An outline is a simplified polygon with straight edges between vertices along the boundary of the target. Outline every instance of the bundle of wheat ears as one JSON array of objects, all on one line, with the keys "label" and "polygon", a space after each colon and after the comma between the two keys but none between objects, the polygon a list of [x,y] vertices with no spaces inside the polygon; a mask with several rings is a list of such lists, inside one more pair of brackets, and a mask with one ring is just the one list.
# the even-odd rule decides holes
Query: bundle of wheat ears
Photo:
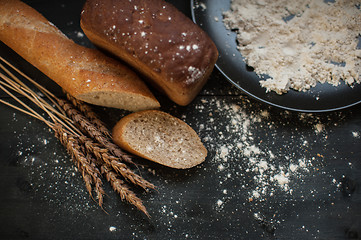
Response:
[{"label": "bundle of wheat ears", "polygon": [[[132,156],[122,150],[112,142],[110,132],[87,104],[74,98],[66,93],[66,99],[60,99],[16,68],[0,56],[0,67],[5,74],[0,72],[0,89],[2,90],[17,102],[20,106],[14,105],[0,98],[0,102],[31,116],[43,122],[53,130],[56,136],[68,152],[82,176],[87,190],[92,198],[95,192],[99,207],[103,207],[103,200],[105,193],[103,187],[103,182],[102,175],[109,182],[112,187],[119,195],[121,199],[131,204],[141,211],[149,217],[148,213],[140,198],[130,189],[127,182],[147,190],[156,188],[155,186],[133,171],[128,165],[133,164]],[[39,109],[47,114],[47,118],[15,96],[13,91],[27,98],[36,105]],[[35,86],[45,97],[41,96],[26,85],[11,71],[14,71]]]}]

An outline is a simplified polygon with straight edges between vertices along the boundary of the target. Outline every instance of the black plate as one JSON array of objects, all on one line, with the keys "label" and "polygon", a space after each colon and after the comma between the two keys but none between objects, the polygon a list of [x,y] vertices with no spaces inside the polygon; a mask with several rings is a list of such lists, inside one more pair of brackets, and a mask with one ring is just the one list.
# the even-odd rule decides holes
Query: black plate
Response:
[{"label": "black plate", "polygon": [[329,84],[323,84],[319,83],[313,88],[306,92],[299,92],[291,89],[287,94],[279,95],[273,92],[266,93],[266,89],[259,85],[260,78],[246,65],[241,54],[236,48],[236,33],[226,29],[222,21],[222,13],[230,8],[230,0],[191,0],[192,20],[205,30],[215,43],[219,51],[219,57],[216,66],[232,84],[242,91],[254,98],[274,106],[280,107],[284,109],[306,112],[321,112],[337,110],[352,106],[361,102],[361,84],[357,84],[353,87],[349,87],[347,84],[343,83],[336,87]]}]

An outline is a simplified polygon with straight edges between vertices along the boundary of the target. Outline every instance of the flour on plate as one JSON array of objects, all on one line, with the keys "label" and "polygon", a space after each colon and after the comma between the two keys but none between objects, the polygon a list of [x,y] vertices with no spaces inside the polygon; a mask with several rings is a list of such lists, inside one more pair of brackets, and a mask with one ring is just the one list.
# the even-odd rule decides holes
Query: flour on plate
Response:
[{"label": "flour on plate", "polygon": [[224,13],[224,23],[227,28],[237,31],[237,37],[238,47],[247,64],[253,67],[258,75],[263,79],[259,83],[269,91],[274,91],[281,95],[291,89],[305,91],[315,86],[318,82],[331,84],[335,86],[339,85],[343,79],[350,86],[356,83],[360,83],[361,65],[361,50],[357,47],[361,32],[361,13],[359,0],[338,0],[334,1],[314,0],[232,0],[230,10]]}]

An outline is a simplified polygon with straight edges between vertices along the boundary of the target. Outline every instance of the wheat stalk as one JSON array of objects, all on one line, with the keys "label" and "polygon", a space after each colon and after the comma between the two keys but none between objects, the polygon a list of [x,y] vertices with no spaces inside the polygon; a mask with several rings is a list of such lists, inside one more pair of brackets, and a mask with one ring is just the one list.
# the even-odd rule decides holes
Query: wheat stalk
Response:
[{"label": "wheat stalk", "polygon": [[[53,108],[49,103],[33,91],[1,64],[0,67],[7,73],[10,78],[1,73],[0,76],[4,81],[0,81],[0,88],[22,106],[21,108],[1,99],[0,102],[6,105],[42,121],[54,131],[55,135],[66,149],[76,165],[78,170],[82,175],[87,190],[92,198],[92,191],[96,191],[99,206],[103,206],[103,197],[105,194],[101,177],[102,173],[110,183],[113,189],[118,192],[122,200],[126,201],[133,205],[144,213],[149,217],[149,215],[141,201],[126,185],[119,177],[120,175],[129,181],[145,189],[155,188],[155,186],[138,175],[128,168],[126,164],[119,161],[121,156],[123,161],[134,164],[131,160],[131,156],[125,153],[108,139],[110,134],[105,128],[105,125],[96,116],[87,105],[68,96],[87,117],[75,111],[75,106],[61,100],[2,58],[1,56],[0,59],[17,72],[36,86],[58,109]],[[52,122],[48,121],[36,111],[30,107],[8,90],[14,91],[29,99],[49,116]],[[74,124],[82,124],[88,131],[87,133],[94,139],[98,141],[100,145],[87,138]],[[112,155],[116,152],[120,157]]]},{"label": "wheat stalk", "polygon": [[[43,99],[40,97],[28,87],[24,84],[19,84],[20,80],[14,76],[16,82],[4,75],[5,74],[0,73],[0,77],[6,82],[0,81],[1,86],[2,85],[1,89],[24,107],[29,110],[30,110],[28,106],[20,102],[19,99],[9,92],[6,88],[16,92],[27,98],[43,110],[48,113],[48,114],[54,122],[58,122],[63,124],[63,126],[67,127],[71,132],[76,131],[80,132],[75,128],[71,122],[71,120],[51,106]],[[1,68],[5,68],[1,63],[0,66]],[[49,114],[49,110],[50,111],[55,114]],[[31,110],[33,112],[35,110]]]},{"label": "wheat stalk", "polygon": [[[102,148],[90,141],[84,140],[84,144],[89,152],[93,153],[97,158],[111,166],[115,171],[134,184],[139,186],[146,190],[150,188],[154,190],[155,186],[128,168],[128,166],[120,162],[120,160],[134,164],[131,156],[123,151],[116,145],[109,140],[110,133],[89,106],[73,97],[67,93],[67,97],[70,102],[62,99],[58,100],[59,104],[72,120],[79,126],[81,130],[92,138],[98,140],[96,141],[106,148]],[[81,114],[82,113],[87,114],[87,117]],[[93,119],[96,123],[90,120]],[[98,126],[101,126],[101,130]]]},{"label": "wheat stalk", "polygon": [[110,167],[116,172],[123,176],[126,179],[134,184],[139,186],[146,190],[149,189],[155,189],[155,186],[140,176],[136,174],[131,170],[129,169],[127,165],[119,161],[119,158],[110,155],[108,149],[102,148],[97,144],[92,141],[88,138],[84,136],[80,138],[79,138],[85,147],[87,151],[92,153],[100,163],[104,163],[108,165]]},{"label": "wheat stalk", "polygon": [[89,135],[90,137],[94,139],[104,147],[108,149],[111,153],[125,162],[129,163],[134,164],[132,160],[131,161],[131,156],[123,151],[116,145],[109,140],[99,129],[76,109],[67,101],[62,99],[61,98],[58,102],[59,104],[64,110],[67,114],[79,127],[84,133]]},{"label": "wheat stalk", "polygon": [[[47,98],[48,99],[61,111],[63,110],[58,105],[55,99],[57,99],[57,97],[52,93],[25,74],[10,63],[0,56],[0,60],[4,62],[4,63],[23,77],[39,89]],[[16,82],[21,85],[26,87],[26,85],[19,79],[13,74],[5,67],[1,64],[1,68]],[[59,116],[65,116],[65,114],[63,111],[62,114]]]},{"label": "wheat stalk", "polygon": [[106,177],[106,179],[110,182],[113,189],[118,193],[122,200],[126,200],[128,202],[133,205],[141,211],[147,216],[150,217],[150,216],[142,202],[142,200],[135,195],[127,186],[122,180],[118,178],[116,173],[110,169],[107,165],[102,165],[101,170]]},{"label": "wheat stalk", "polygon": [[55,135],[66,148],[68,152],[76,164],[78,168],[82,173],[84,177],[84,175],[91,177],[92,181],[85,180],[89,194],[91,195],[91,184],[95,184],[95,190],[97,194],[99,206],[102,206],[103,200],[104,191],[102,187],[102,182],[100,178],[101,174],[99,170],[91,160],[91,156],[85,155],[81,148],[79,140],[72,134],[68,132],[59,124],[55,124],[53,128]]},{"label": "wheat stalk", "polygon": [[96,184],[96,190],[98,194],[99,204],[101,207],[102,203],[102,199],[103,191],[101,181],[99,177],[99,170],[94,169],[94,168],[86,159],[80,151],[76,147],[76,141],[70,132],[65,132],[62,126],[58,124],[54,124],[48,121],[34,110],[28,106],[22,101],[9,92],[6,88],[3,87],[4,83],[0,80],[0,88],[19,103],[28,110],[22,109],[11,104],[3,100],[0,101],[1,102],[13,108],[21,111],[42,121],[50,127],[55,133],[55,135],[66,148],[69,153],[81,172],[88,191],[91,196],[92,188],[92,182],[94,181]]},{"label": "wheat stalk", "polygon": [[86,104],[82,101],[75,98],[68,93],[65,93],[67,98],[73,105],[75,107],[88,119],[92,122],[99,131],[106,137],[111,138],[111,134],[110,132],[103,122],[104,121],[101,121],[97,115],[92,109],[89,105]]}]

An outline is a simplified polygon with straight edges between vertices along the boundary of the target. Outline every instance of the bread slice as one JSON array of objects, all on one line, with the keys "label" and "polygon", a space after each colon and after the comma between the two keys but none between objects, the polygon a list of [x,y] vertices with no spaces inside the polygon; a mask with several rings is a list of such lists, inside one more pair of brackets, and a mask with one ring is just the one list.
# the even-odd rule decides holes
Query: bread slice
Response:
[{"label": "bread slice", "polygon": [[216,46],[207,34],[174,6],[163,0],[87,0],[83,8],[80,25],[87,37],[97,46],[111,53],[130,65],[145,76],[153,86],[162,91],[172,100],[179,105],[186,105],[191,102],[203,87],[212,71],[218,56],[218,52]]},{"label": "bread slice", "polygon": [[164,112],[156,110],[147,110],[130,114],[120,120],[115,126],[112,133],[114,142],[124,149],[132,153],[141,157],[172,168],[185,169],[193,167],[203,162],[207,155],[207,151],[197,134],[192,128],[183,121]]},{"label": "bread slice", "polygon": [[146,85],[137,75],[137,74],[124,65],[117,61],[106,56],[98,50],[86,48],[75,43],[64,35],[61,31],[48,21],[47,19],[34,9],[22,2],[17,0],[0,0],[0,40],[54,81],[66,91],[76,98],[92,104],[108,107],[119,108],[134,111],[159,108],[160,105]]}]

